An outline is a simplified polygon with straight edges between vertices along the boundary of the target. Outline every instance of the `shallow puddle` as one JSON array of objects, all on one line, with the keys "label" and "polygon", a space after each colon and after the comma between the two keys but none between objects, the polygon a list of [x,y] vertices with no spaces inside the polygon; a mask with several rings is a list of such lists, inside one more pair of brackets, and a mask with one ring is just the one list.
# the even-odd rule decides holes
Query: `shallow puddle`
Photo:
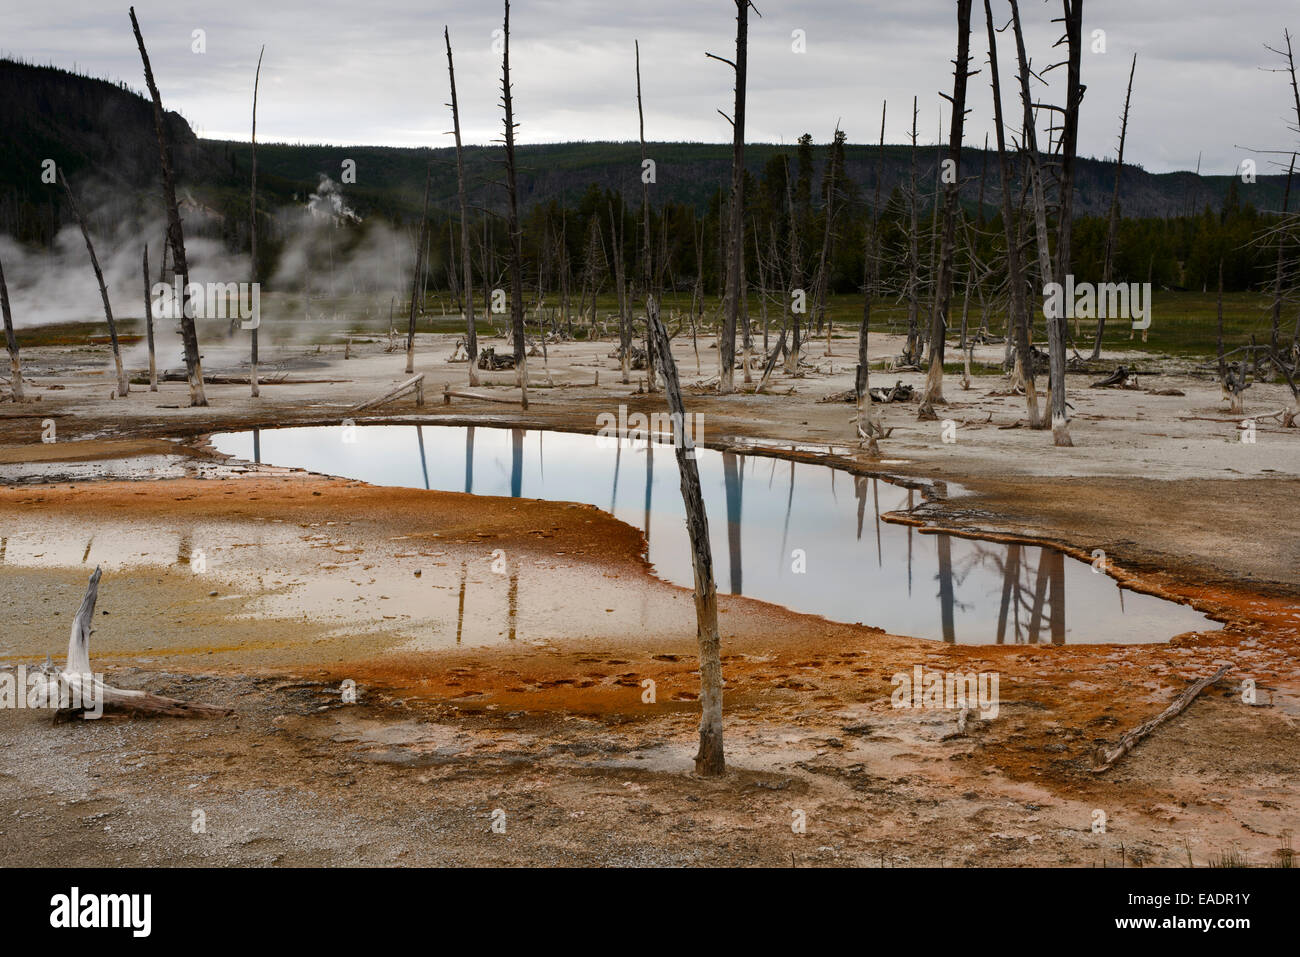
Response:
[{"label": "shallow puddle", "polygon": [[[745,595],[834,620],[877,626],[893,633],[967,644],[1147,643],[1164,641],[1181,632],[1216,630],[1220,625],[1191,608],[1127,589],[1089,565],[1053,549],[966,539],[884,522],[879,515],[919,505],[919,492],[825,466],[702,449],[697,452],[719,591]],[[373,484],[593,504],[643,531],[649,543],[648,558],[664,579],[691,588],[693,581],[675,454],[670,445],[597,439],[594,435],[491,427],[427,426],[337,426],[267,430],[216,435],[211,442],[221,452],[249,460],[357,479]]]}]

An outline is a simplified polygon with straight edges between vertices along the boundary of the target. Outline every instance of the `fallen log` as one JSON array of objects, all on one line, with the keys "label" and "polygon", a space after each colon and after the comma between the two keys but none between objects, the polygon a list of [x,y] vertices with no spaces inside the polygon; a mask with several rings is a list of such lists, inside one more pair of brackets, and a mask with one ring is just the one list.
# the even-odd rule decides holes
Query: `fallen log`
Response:
[{"label": "fallen log", "polygon": [[[81,714],[83,718],[98,717],[99,705],[104,713],[118,713],[136,716],[215,717],[233,715],[233,709],[191,702],[138,690],[120,689],[109,686],[91,671],[89,656],[89,641],[101,572],[98,566],[88,580],[88,588],[74,619],[64,668],[60,670],[48,664],[43,668],[45,687],[38,686],[46,701],[57,701],[61,706],[54,711],[55,722]],[[73,703],[72,707],[62,707],[66,703]]]},{"label": "fallen log", "polygon": [[364,411],[391,402],[410,391],[415,393],[417,406],[424,406],[424,374],[419,374],[409,379],[405,380],[389,392],[375,399],[360,404],[352,408],[354,412]]},{"label": "fallen log", "polygon": [[525,409],[529,406],[526,397],[508,397],[484,395],[451,389],[445,385],[443,392],[443,405],[450,405],[452,397],[457,398],[511,404],[521,404]]},{"label": "fallen log", "polygon": [[1091,769],[1093,773],[1101,773],[1109,769],[1121,758],[1132,750],[1142,740],[1162,724],[1181,713],[1205,688],[1219,680],[1231,669],[1232,665],[1224,665],[1215,674],[1199,679],[1186,689],[1160,714],[1130,731],[1120,739],[1115,748],[1105,751],[1101,755],[1101,763]]}]

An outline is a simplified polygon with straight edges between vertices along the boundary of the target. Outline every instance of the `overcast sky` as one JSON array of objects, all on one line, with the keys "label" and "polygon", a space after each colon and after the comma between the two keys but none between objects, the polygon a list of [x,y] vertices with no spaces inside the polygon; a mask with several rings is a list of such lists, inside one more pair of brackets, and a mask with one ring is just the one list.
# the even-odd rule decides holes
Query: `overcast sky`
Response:
[{"label": "overcast sky", "polygon": [[[260,44],[266,45],[259,105],[259,141],[450,146],[447,74],[442,29],[451,26],[464,137],[479,144],[500,137],[499,72],[492,32],[501,26],[501,5],[490,0],[363,0],[309,4],[287,0],[144,1],[135,4],[165,104],[181,112],[201,136],[247,139],[254,68]],[[1294,107],[1285,76],[1260,69],[1280,65],[1263,44],[1281,45],[1283,26],[1300,29],[1300,8],[1291,0],[1086,0],[1082,75],[1087,87],[1081,123],[1080,154],[1106,157],[1114,151],[1131,55],[1138,58],[1126,159],[1155,172],[1194,168],[1201,152],[1203,173],[1230,173],[1252,149],[1292,147],[1300,137],[1286,128]],[[717,108],[731,112],[732,72],[703,53],[734,57],[734,4],[729,0],[517,0],[512,6],[512,69],[520,143],[637,138],[633,41],[640,40],[648,140],[730,141],[731,132]],[[877,141],[882,100],[888,100],[887,142],[902,142],[910,128],[912,96],[920,96],[920,141],[933,144],[948,113],[938,91],[950,91],[956,5],[948,0],[757,0],[761,18],[751,13],[747,141],[792,143],[805,130],[824,143],[840,121],[853,143]],[[6,1],[0,53],[144,87],[125,4],[92,0]],[[967,144],[980,146],[991,126],[984,16],[977,1],[972,36],[972,64],[983,72],[971,80]],[[1020,0],[1035,69],[1053,62],[1060,0]],[[1000,51],[1007,116],[1019,115],[1010,74],[1015,56],[1009,30]],[[1062,99],[1064,70],[1049,73],[1053,88],[1035,94]],[[1105,53],[1091,51],[1093,30],[1105,30]],[[792,51],[792,31],[805,31],[806,53]],[[206,53],[192,52],[194,30],[205,30]],[[992,0],[999,25],[1008,18],[1008,0]]]}]

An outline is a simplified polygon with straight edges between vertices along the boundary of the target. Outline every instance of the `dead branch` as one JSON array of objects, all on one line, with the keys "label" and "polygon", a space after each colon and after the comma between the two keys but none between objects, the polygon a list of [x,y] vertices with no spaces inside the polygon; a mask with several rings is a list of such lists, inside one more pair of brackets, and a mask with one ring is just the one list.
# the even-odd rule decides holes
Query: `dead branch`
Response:
[{"label": "dead branch", "polygon": [[1200,679],[1186,689],[1160,714],[1125,734],[1114,748],[1104,752],[1101,756],[1103,761],[1092,769],[1093,773],[1102,773],[1112,766],[1159,726],[1181,713],[1205,688],[1219,680],[1231,669],[1232,665],[1224,665],[1215,674]]}]

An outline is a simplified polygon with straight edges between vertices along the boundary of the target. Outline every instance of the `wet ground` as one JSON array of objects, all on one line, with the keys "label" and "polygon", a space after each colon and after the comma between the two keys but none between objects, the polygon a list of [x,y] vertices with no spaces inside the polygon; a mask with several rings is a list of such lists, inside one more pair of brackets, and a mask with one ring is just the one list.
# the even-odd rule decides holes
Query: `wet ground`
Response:
[{"label": "wet ground", "polygon": [[[1140,645],[1051,644],[1052,568],[1041,590],[1039,643],[972,644],[915,638],[785,610],[747,597],[774,550],[751,553],[742,521],[740,596],[722,597],[729,774],[717,782],[691,774],[698,687],[690,593],[651,574],[658,529],[627,469],[613,510],[532,500],[524,473],[519,498],[453,495],[228,466],[184,443],[204,432],[328,421],[389,386],[401,356],[370,355],[331,367],[355,381],[327,390],[282,386],[255,406],[238,387],[211,387],[211,410],[180,409],[183,385],[113,401],[80,370],[45,380],[40,410],[0,410],[0,525],[11,560],[0,566],[0,656],[12,664],[59,656],[90,567],[106,564],[91,658],[118,684],[233,706],[234,719],[53,724],[32,711],[0,711],[0,857],[6,864],[55,863],[70,853],[86,863],[401,863],[1139,864],[1280,863],[1299,819],[1297,537],[1287,515],[1297,487],[1294,439],[1264,427],[1257,449],[1242,449],[1230,424],[1183,422],[1178,414],[1216,415],[1215,398],[1194,380],[1173,377],[1187,399],[1079,392],[1075,451],[1043,453],[1043,434],[997,428],[1014,422],[1013,399],[951,396],[970,442],[951,449],[903,409],[887,410],[890,465],[869,463],[851,450],[795,453],[797,502],[803,467],[833,463],[922,486],[960,482],[967,494],[918,502],[908,521],[1022,548],[1021,598],[1038,601],[1042,544],[1056,544],[1091,582],[1090,552],[1103,548],[1115,581],[1200,608],[1225,622],[1223,629]],[[813,403],[845,380],[835,371],[781,383],[802,395],[692,399],[720,444],[844,442],[846,406]],[[536,393],[528,414],[460,401],[449,412],[487,426],[589,425],[616,400],[654,410],[658,399],[581,383],[610,364],[595,347],[552,347],[549,371],[562,391]],[[953,710],[892,707],[893,677],[915,670],[999,675],[1000,712],[959,732]],[[1095,750],[1159,711],[1190,681],[1228,663],[1234,671],[1105,776],[1090,773]],[[845,539],[874,558],[875,508],[848,474],[831,496]],[[791,462],[766,459],[736,469],[746,511],[769,478],[777,502]],[[937,546],[920,579],[941,609],[937,540],[915,525],[913,541]],[[1068,628],[1091,612],[1066,580]],[[730,584],[730,537],[719,527],[719,577]],[[673,487],[655,456],[652,507]],[[426,465],[464,474],[464,451],[447,461],[426,453]],[[428,357],[429,374],[459,381],[464,371]],[[902,568],[902,537],[878,560]],[[58,423],[58,443],[38,441],[46,417]],[[475,455],[475,482],[501,476]],[[954,559],[954,628],[964,594]],[[490,830],[495,810],[504,812],[505,834]],[[356,682],[357,704],[342,701],[347,681]],[[796,811],[807,819],[806,834],[790,830]],[[882,519],[882,535],[908,531]]]}]

